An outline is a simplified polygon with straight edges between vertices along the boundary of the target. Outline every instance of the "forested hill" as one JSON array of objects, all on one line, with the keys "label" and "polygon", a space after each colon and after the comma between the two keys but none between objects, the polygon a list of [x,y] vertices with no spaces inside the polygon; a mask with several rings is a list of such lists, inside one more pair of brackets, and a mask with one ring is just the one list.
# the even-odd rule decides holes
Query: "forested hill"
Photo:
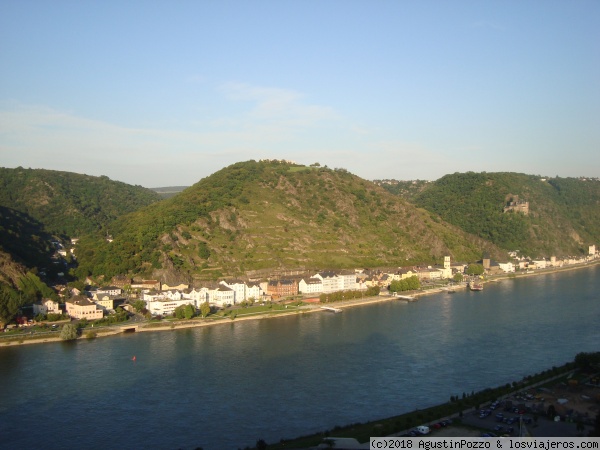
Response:
[{"label": "forested hill", "polygon": [[105,176],[97,177],[67,172],[38,169],[25,169],[20,167],[15,169],[0,168],[0,205],[18,211],[43,224],[45,231],[52,234],[73,237],[99,230],[118,217],[160,200],[160,195],[148,189],[111,180]]},{"label": "forested hill", "polygon": [[227,167],[202,180],[174,197],[152,205],[117,220],[109,228],[115,241],[108,243],[102,237],[82,239],[77,246],[78,276],[126,273],[142,273],[166,279],[171,274],[192,278],[216,278],[227,275],[241,275],[250,270],[290,268],[348,268],[442,262],[444,254],[456,259],[471,261],[479,259],[485,249],[499,256],[497,248],[448,224],[374,184],[349,173],[345,170],[302,166],[280,162],[248,161]]},{"label": "forested hill", "polygon": [[[415,204],[441,216],[444,220],[482,238],[490,241],[507,250],[519,250],[524,254],[534,257],[576,255],[588,252],[588,245],[600,243],[600,183],[597,179],[551,178],[514,173],[479,173],[467,172],[447,175],[434,182],[426,184],[420,192],[410,197]],[[504,212],[504,208],[512,199],[528,203],[529,211],[527,215],[514,211]]]}]

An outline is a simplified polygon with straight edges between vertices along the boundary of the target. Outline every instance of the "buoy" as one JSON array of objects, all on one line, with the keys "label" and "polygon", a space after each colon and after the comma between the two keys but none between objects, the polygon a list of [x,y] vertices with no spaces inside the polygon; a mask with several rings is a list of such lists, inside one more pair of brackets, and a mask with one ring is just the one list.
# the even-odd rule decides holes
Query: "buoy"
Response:
[{"label": "buoy", "polygon": [[136,361],[136,356],[133,356],[132,361]]}]

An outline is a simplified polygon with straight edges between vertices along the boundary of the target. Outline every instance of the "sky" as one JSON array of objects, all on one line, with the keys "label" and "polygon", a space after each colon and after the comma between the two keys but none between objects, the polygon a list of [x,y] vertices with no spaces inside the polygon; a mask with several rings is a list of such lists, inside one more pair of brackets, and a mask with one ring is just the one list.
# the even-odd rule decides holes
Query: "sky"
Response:
[{"label": "sky", "polygon": [[147,187],[187,186],[231,164],[252,159],[285,159],[308,165],[317,162],[332,168],[343,168],[365,179],[434,180],[448,173],[509,171],[543,176],[600,177],[600,2],[596,0],[553,1],[375,0],[185,1],[131,0],[75,1],[0,0],[0,167],[40,168],[89,174]]}]

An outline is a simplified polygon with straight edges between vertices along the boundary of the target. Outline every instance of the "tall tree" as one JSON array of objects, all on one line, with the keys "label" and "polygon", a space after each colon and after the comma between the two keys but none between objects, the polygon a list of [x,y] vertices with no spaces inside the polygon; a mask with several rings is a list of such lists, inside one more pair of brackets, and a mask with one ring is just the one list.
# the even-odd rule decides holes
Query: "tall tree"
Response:
[{"label": "tall tree", "polygon": [[63,327],[60,334],[60,338],[63,340],[73,340],[77,338],[78,334],[78,330],[76,325],[71,323],[66,323]]}]

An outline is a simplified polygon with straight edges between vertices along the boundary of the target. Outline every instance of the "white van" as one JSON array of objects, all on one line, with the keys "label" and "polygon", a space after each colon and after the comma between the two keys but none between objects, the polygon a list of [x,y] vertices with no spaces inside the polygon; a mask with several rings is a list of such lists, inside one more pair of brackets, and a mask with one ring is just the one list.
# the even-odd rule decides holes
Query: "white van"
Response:
[{"label": "white van", "polygon": [[429,434],[430,430],[431,429],[427,426],[418,426],[416,429],[419,434],[425,435]]}]

